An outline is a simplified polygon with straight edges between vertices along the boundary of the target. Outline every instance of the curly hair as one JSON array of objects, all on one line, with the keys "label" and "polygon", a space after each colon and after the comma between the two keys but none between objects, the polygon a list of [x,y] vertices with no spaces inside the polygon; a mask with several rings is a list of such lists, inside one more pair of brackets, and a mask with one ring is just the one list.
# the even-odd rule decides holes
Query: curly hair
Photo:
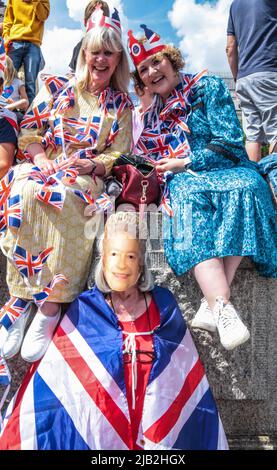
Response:
[{"label": "curly hair", "polygon": [[180,50],[176,47],[172,45],[167,45],[162,51],[156,54],[156,59],[161,59],[161,61],[163,57],[166,57],[170,62],[173,68],[176,72],[180,70],[184,67],[185,63]]}]

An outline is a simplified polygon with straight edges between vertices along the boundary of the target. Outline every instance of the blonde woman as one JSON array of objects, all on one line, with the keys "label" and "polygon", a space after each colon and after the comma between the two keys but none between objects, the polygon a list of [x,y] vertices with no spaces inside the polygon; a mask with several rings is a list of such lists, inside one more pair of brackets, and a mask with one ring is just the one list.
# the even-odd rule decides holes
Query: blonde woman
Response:
[{"label": "blonde woman", "polygon": [[[23,358],[30,362],[38,360],[45,352],[60,318],[61,304],[71,302],[84,288],[90,266],[94,234],[87,238],[84,233],[84,227],[87,219],[84,215],[84,202],[75,194],[74,190],[85,192],[89,190],[92,198],[100,196],[103,190],[103,177],[109,174],[115,159],[122,153],[129,151],[131,140],[131,112],[129,108],[129,100],[126,94],[129,78],[128,62],[122,43],[118,21],[104,16],[102,10],[97,10],[97,16],[90,19],[88,31],[84,38],[78,61],[76,78],[60,86],[59,79],[50,80],[35,101],[31,110],[25,116],[19,138],[19,146],[22,152],[27,152],[32,163],[25,163],[15,168],[15,179],[12,186],[11,196],[20,194],[22,205],[22,218],[20,228],[16,229],[8,227],[2,241],[2,246],[8,259],[7,282],[11,296],[25,300],[33,300],[35,294],[39,294],[54,278],[55,274],[62,273],[67,280],[67,284],[57,285],[37,312],[25,338],[21,352]],[[55,159],[60,156],[70,160],[78,174],[75,184],[66,189],[64,204],[61,210],[37,199],[37,194],[41,189],[41,184],[30,177],[31,168],[35,165],[45,179],[57,173],[58,169]],[[35,255],[48,248],[53,248],[44,266],[39,279],[34,276],[27,279],[20,274],[13,261],[13,255],[17,247]],[[4,357],[9,358],[15,355],[20,349],[28,312],[23,314],[10,329],[3,349]]]}]

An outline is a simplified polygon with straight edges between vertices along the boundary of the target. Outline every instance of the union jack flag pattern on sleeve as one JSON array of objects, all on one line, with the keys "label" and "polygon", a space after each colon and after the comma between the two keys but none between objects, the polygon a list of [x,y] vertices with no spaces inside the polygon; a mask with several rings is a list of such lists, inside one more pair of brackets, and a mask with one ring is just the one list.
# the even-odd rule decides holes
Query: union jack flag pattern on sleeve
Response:
[{"label": "union jack flag pattern on sleeve", "polygon": [[[132,431],[124,381],[124,370],[122,362],[123,341],[118,329],[118,320],[107,304],[103,296],[97,289],[93,288],[79,296],[71,305],[58,328],[44,358],[27,375],[14,400],[7,411],[7,417],[3,423],[0,440],[0,449],[43,450],[125,450],[134,449]],[[152,292],[153,298],[160,313],[160,326],[154,333],[153,339],[156,353],[146,389],[137,445],[145,450],[222,450],[228,447],[221,421],[204,371],[189,331],[173,296],[168,290],[157,287]],[[103,349],[103,330],[105,334],[105,346]]]},{"label": "union jack flag pattern on sleeve", "polygon": [[29,301],[12,296],[5,304],[1,309],[0,312],[0,324],[7,330],[16,322],[21,315],[25,314],[31,302]]},{"label": "union jack flag pattern on sleeve", "polygon": [[34,301],[35,303],[39,308],[43,306],[44,303],[47,299],[53,290],[56,284],[61,283],[68,283],[68,282],[67,278],[62,274],[61,273],[54,275],[54,276],[51,282],[39,293],[33,295]]},{"label": "union jack flag pattern on sleeve", "polygon": [[53,249],[53,247],[49,247],[42,251],[37,255],[33,255],[26,250],[22,246],[17,245],[14,252],[13,257],[14,262],[17,268],[23,277],[29,278],[35,275],[40,273],[49,256]]}]

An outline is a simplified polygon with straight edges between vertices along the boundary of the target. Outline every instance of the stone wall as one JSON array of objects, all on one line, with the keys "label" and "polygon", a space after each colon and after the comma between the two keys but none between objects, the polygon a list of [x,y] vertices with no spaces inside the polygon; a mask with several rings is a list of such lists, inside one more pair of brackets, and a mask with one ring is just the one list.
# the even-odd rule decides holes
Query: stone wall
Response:
[{"label": "stone wall", "polygon": [[[233,287],[232,299],[252,333],[249,341],[233,351],[229,352],[222,348],[217,333],[213,334],[199,330],[191,330],[193,336],[206,370],[210,384],[218,405],[223,423],[231,448],[236,449],[272,449],[277,447],[277,318],[276,314],[277,296],[276,280],[272,280],[259,277],[248,260],[244,260],[237,273]],[[199,306],[201,295],[196,283],[191,274],[177,278],[166,264],[159,240],[154,240],[149,251],[149,261],[157,283],[170,289],[175,294],[186,319],[189,323]],[[18,386],[28,367],[17,354],[9,363],[13,379],[12,389],[8,397],[7,402]],[[1,305],[8,297],[5,282],[5,258],[0,254],[0,283]],[[93,281],[92,276],[89,280],[89,286]]]}]

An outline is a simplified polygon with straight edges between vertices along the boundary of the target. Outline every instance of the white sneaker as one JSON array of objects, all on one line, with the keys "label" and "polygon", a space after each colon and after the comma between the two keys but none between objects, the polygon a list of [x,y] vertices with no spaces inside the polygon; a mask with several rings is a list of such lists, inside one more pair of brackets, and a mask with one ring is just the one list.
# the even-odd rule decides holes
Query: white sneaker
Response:
[{"label": "white sneaker", "polygon": [[226,305],[224,302],[223,297],[217,297],[215,306],[213,312],[214,317],[218,330],[222,346],[227,350],[231,350],[247,341],[250,336],[250,334],[247,328],[243,323],[233,305],[229,301]]},{"label": "white sneaker", "polygon": [[191,322],[191,327],[194,328],[198,328],[206,330],[211,332],[215,332],[216,330],[216,324],[211,310],[205,297],[201,299],[201,304],[195,316]]},{"label": "white sneaker", "polygon": [[6,337],[2,347],[2,353],[5,359],[9,359],[15,356],[19,351],[24,335],[25,327],[30,314],[32,310],[32,303],[25,313],[20,316],[15,322],[13,326],[11,326],[7,332],[3,326],[0,330],[4,329],[6,332]]},{"label": "white sneaker", "polygon": [[52,339],[54,331],[59,321],[61,314],[61,308],[55,316],[47,316],[42,313],[39,308],[25,336],[22,346],[21,351],[21,355],[24,360],[28,362],[34,362],[40,359],[45,353]]}]

